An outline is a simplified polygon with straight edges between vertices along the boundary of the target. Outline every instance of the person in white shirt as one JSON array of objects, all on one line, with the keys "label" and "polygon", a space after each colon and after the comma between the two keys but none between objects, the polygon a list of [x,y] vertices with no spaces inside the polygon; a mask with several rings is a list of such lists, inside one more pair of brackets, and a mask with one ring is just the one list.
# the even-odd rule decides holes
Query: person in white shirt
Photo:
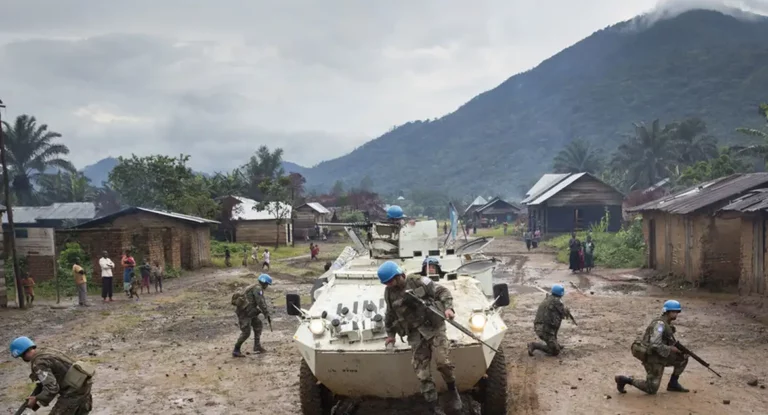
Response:
[{"label": "person in white shirt", "polygon": [[262,269],[268,271],[270,267],[270,252],[265,248],[263,255],[263,260]]},{"label": "person in white shirt", "polygon": [[103,251],[102,256],[99,260],[99,264],[101,269],[102,287],[102,294],[103,302],[106,302],[108,297],[110,302],[114,301],[113,300],[113,276],[112,271],[114,267],[114,264],[112,260],[108,258],[108,253],[105,251]]}]

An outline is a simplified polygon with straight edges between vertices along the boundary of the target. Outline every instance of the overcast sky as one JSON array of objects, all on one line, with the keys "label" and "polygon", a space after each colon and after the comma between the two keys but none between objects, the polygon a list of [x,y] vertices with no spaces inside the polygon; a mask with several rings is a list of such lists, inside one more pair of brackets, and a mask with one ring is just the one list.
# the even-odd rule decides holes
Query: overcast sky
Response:
[{"label": "overcast sky", "polygon": [[0,97],[9,108],[3,113],[4,120],[26,112],[62,134],[76,166],[82,167],[110,155],[190,153],[192,167],[205,171],[228,170],[244,162],[259,145],[285,148],[285,159],[309,166],[325,159],[334,158],[406,121],[444,116],[479,93],[492,88],[514,74],[532,68],[546,58],[602,28],[653,9],[657,0],[397,0],[375,1],[351,0],[144,0],[122,1],[86,0],[3,0],[0,6]]}]

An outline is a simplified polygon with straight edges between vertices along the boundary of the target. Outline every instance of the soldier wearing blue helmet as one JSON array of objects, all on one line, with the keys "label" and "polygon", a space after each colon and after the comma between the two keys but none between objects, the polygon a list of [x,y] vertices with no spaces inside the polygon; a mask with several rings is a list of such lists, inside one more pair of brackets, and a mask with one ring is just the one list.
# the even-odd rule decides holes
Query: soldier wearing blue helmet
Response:
[{"label": "soldier wearing blue helmet", "polygon": [[448,289],[435,283],[427,277],[417,276],[406,277],[404,271],[394,261],[387,261],[379,267],[377,274],[381,283],[386,285],[384,296],[386,302],[385,327],[387,335],[384,345],[395,344],[395,335],[406,336],[412,349],[412,365],[421,384],[421,392],[430,407],[431,414],[446,415],[438,403],[438,396],[430,369],[431,361],[434,354],[437,367],[449,389],[449,404],[455,413],[459,413],[463,406],[455,383],[454,366],[449,359],[449,343],[447,338],[445,321],[431,314],[417,301],[406,294],[407,289],[419,297],[432,299],[444,312],[447,319],[456,317],[452,304],[453,299]]},{"label": "soldier wearing blue helmet", "polygon": [[441,268],[438,258],[432,257],[425,257],[422,263],[422,267],[420,275],[425,276],[434,275],[438,275],[442,277],[444,273]]},{"label": "soldier wearing blue helmet", "polygon": [[43,390],[27,399],[27,407],[36,411],[40,405],[47,406],[57,397],[57,401],[49,413],[53,415],[86,415],[92,410],[92,398],[91,391],[95,369],[85,362],[77,361],[60,351],[53,349],[38,350],[37,346],[30,338],[22,336],[14,339],[10,345],[11,355],[15,358],[21,357],[24,361],[30,363],[32,373],[30,378],[39,382]]},{"label": "soldier wearing blue helmet", "polygon": [[258,278],[258,284],[253,284],[242,290],[237,291],[232,297],[231,303],[236,307],[235,312],[238,318],[238,324],[241,330],[241,333],[235,345],[232,355],[235,357],[244,357],[240,350],[241,346],[248,339],[252,328],[254,335],[254,347],[253,349],[255,353],[266,353],[266,349],[261,346],[260,339],[263,328],[263,324],[258,315],[263,313],[266,319],[270,322],[270,315],[266,301],[264,297],[264,290],[274,282],[268,274],[261,274]]},{"label": "soldier wearing blue helmet", "polygon": [[404,214],[403,210],[400,206],[396,205],[391,205],[387,210],[387,218],[391,220],[399,220],[403,218]]},{"label": "soldier wearing blue helmet", "polygon": [[674,335],[676,331],[673,322],[682,310],[680,302],[674,300],[669,300],[664,303],[661,316],[653,320],[642,335],[635,340],[631,347],[631,351],[634,357],[641,361],[646,371],[646,380],[636,379],[630,376],[617,375],[615,379],[619,393],[626,393],[625,386],[631,385],[649,394],[655,394],[659,388],[665,367],[672,366],[674,369],[667,386],[667,391],[676,392],[689,392],[678,381],[688,362],[688,356],[675,347],[676,341]]},{"label": "soldier wearing blue helmet", "polygon": [[538,308],[534,323],[534,330],[537,336],[546,343],[536,342],[528,343],[528,352],[529,356],[533,356],[535,350],[539,350],[551,356],[558,356],[562,348],[558,341],[557,336],[562,320],[570,315],[569,309],[563,304],[561,299],[565,293],[564,287],[560,284],[556,284],[552,287],[551,292],[540,304]]}]

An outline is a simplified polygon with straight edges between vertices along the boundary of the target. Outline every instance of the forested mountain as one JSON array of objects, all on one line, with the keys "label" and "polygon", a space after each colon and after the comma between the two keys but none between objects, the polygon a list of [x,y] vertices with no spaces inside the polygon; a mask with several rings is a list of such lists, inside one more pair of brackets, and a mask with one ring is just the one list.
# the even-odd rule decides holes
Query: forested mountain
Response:
[{"label": "forested mountain", "polygon": [[521,186],[550,170],[555,153],[578,136],[610,154],[628,134],[634,133],[633,122],[651,122],[658,117],[663,123],[698,116],[707,123],[709,132],[725,144],[741,138],[734,131],[737,127],[761,125],[755,109],[768,95],[768,20],[761,18],[742,20],[717,12],[696,10],[644,27],[636,20],[620,23],[600,31],[555,55],[530,71],[513,76],[494,89],[480,94],[454,112],[434,121],[414,121],[401,126],[361,146],[350,154],[325,162],[305,171],[309,186],[330,187],[338,179],[353,187],[366,175],[372,179],[377,191],[386,192],[429,186],[459,196],[466,194],[515,194]]}]

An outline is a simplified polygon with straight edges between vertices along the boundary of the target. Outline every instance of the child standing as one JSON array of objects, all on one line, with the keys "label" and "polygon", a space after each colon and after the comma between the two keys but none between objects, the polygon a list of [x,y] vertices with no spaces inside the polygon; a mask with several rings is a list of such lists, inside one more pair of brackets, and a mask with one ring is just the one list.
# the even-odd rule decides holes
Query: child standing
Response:
[{"label": "child standing", "polygon": [[124,292],[126,293],[126,297],[130,295],[131,285],[133,270],[136,264],[135,260],[130,254],[130,250],[126,250],[124,255],[122,257],[121,264],[124,269],[123,281],[124,279]]},{"label": "child standing", "polygon": [[262,270],[264,270],[269,271],[270,265],[270,254],[269,250],[265,248],[263,255],[263,259]]},{"label": "child standing", "polygon": [[140,291],[143,295],[143,290],[146,286],[147,292],[148,295],[150,291],[150,280],[151,268],[148,261],[145,259],[143,264],[140,268],[141,277],[142,279],[141,284]]},{"label": "child standing", "polygon": [[139,287],[140,283],[134,271],[132,270],[130,271],[130,275],[129,292],[130,298],[133,298],[135,294],[137,302],[139,299],[139,294],[136,289],[137,288]]},{"label": "child standing", "polygon": [[151,270],[153,279],[154,279],[155,291],[157,294],[159,286],[159,292],[163,293],[162,288],[163,271],[159,265],[159,261],[155,260],[153,266]]},{"label": "child standing", "polygon": [[27,272],[25,278],[21,281],[24,288],[26,300],[29,305],[32,305],[34,298],[34,290],[35,282],[33,278]]}]

